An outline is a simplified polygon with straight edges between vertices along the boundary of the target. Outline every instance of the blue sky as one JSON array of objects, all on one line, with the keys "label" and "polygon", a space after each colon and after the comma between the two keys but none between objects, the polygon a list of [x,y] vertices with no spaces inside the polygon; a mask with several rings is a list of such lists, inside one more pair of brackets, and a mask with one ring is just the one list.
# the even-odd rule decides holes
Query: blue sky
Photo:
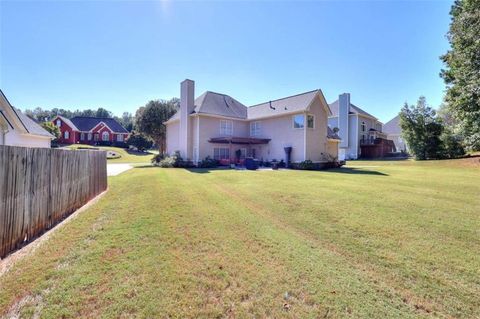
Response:
[{"label": "blue sky", "polygon": [[421,94],[436,108],[442,101],[444,85],[438,74],[443,66],[439,58],[449,47],[445,35],[448,30],[451,1],[428,1],[270,2],[223,2],[93,1],[0,1],[0,86],[14,106],[24,109],[39,106],[45,108],[62,107],[67,109],[104,107],[119,115],[125,110],[132,112],[151,99],[179,96],[179,83],[187,77],[196,81],[196,96],[207,90],[228,94],[247,105],[251,105],[318,88],[322,89],[328,101],[333,102],[340,93],[350,92],[352,102],[386,122],[394,116],[406,100],[413,104]]}]

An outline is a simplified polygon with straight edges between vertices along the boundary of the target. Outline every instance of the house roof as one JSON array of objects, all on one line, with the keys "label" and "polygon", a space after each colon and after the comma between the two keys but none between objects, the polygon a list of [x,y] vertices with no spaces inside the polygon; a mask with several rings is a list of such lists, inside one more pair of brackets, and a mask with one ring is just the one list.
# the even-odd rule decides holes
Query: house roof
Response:
[{"label": "house roof", "polygon": [[120,124],[113,118],[86,117],[80,117],[78,116],[71,119],[70,120],[73,124],[79,131],[88,132],[100,123],[102,122],[106,124],[114,133],[128,133],[128,131]]},{"label": "house roof", "polygon": [[402,132],[400,125],[400,116],[398,115],[383,125],[383,132],[389,134],[401,134]]},{"label": "house roof", "polygon": [[[14,112],[10,112],[15,115],[18,121],[22,125],[20,130],[32,135],[39,136],[48,137],[53,139],[55,137],[43,128],[35,121],[24,114],[18,109],[12,106],[2,91],[0,89],[0,94],[3,99],[6,103],[1,103],[7,106]],[[12,124],[5,116],[2,111],[2,114],[8,122],[11,127]]]},{"label": "house roof", "polygon": [[[358,114],[370,117],[376,119],[378,119],[376,117],[363,110],[359,107],[354,105],[355,104],[350,103],[349,115],[350,114]],[[329,105],[334,117],[338,116],[339,110],[339,100],[337,99],[336,101],[330,104]]]},{"label": "house roof", "polygon": [[247,119],[247,107],[238,101],[228,95],[207,91],[195,99],[195,107],[194,112],[201,114],[201,113],[217,115],[228,117],[243,119]]},{"label": "house roof", "polygon": [[319,89],[295,95],[254,105],[248,108],[248,119],[254,119],[275,116],[297,112],[305,111],[311,104],[313,99],[317,94],[322,92]]},{"label": "house roof", "polygon": [[[227,95],[208,91],[199,96],[195,101],[195,110],[191,113],[217,115],[226,117],[251,120],[305,111],[310,105],[317,94],[322,94],[321,90],[315,90],[307,92],[283,98],[266,102],[248,107]],[[180,117],[180,113],[178,110],[168,121],[178,120]]]},{"label": "house roof", "polygon": [[74,130],[80,131],[79,130],[69,119],[59,115],[57,117],[59,118],[71,128]]},{"label": "house roof", "polygon": [[21,112],[21,111],[17,109],[17,114],[29,133],[35,135],[49,137],[53,138],[54,136],[47,131],[42,127],[35,121],[26,115]]}]

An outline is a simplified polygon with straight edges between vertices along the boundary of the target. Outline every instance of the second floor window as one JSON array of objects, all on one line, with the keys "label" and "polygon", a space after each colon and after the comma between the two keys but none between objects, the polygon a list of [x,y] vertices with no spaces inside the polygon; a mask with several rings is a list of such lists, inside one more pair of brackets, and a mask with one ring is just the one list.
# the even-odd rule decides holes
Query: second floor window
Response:
[{"label": "second floor window", "polygon": [[304,121],[305,119],[303,114],[293,115],[293,126],[295,129],[299,129],[304,128]]},{"label": "second floor window", "polygon": [[260,134],[260,123],[259,121],[255,121],[250,123],[250,135],[253,136],[259,136]]},{"label": "second floor window", "polygon": [[232,135],[233,133],[233,122],[230,120],[221,120],[220,123],[220,134],[223,135]]},{"label": "second floor window", "polygon": [[313,128],[315,128],[314,123],[314,121],[315,123],[314,118],[315,120],[314,115],[307,115],[307,128],[315,129]]},{"label": "second floor window", "polygon": [[59,119],[57,119],[56,124],[57,127],[60,127],[61,125],[61,120]]},{"label": "second floor window", "polygon": [[366,131],[366,124],[367,123],[363,122],[361,124],[361,131],[364,132]]}]

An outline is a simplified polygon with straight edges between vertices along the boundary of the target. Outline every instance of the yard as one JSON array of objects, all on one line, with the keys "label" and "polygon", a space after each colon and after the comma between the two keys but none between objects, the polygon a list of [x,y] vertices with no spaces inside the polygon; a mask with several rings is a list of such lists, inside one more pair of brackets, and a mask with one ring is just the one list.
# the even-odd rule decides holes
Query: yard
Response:
[{"label": "yard", "polygon": [[357,161],[342,169],[318,172],[302,171],[269,171],[193,170],[138,167],[109,180],[110,190],[99,202],[60,229],[42,246],[0,279],[0,314],[31,316],[38,314],[46,318],[73,317],[147,317],[151,318],[274,317],[300,318],[361,317],[391,318],[426,317],[477,317],[480,313],[480,166],[477,157],[469,160],[423,162],[401,161],[379,162]]},{"label": "yard", "polygon": [[97,148],[101,150],[114,152],[121,156],[118,158],[114,158],[108,159],[108,163],[150,163],[154,155],[153,152],[144,152],[146,153],[141,152],[131,151],[123,148],[110,146],[93,146],[81,144],[75,144],[67,146],[69,149],[88,148]]}]

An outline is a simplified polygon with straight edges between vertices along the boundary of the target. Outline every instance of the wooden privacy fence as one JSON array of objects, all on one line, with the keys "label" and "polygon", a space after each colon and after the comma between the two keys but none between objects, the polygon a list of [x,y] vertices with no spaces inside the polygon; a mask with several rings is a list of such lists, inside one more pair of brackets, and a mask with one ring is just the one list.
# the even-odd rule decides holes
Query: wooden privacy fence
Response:
[{"label": "wooden privacy fence", "polygon": [[75,151],[52,149],[14,147],[9,146],[0,146],[0,258],[17,249],[52,227],[107,188],[106,155],[105,151]]}]

